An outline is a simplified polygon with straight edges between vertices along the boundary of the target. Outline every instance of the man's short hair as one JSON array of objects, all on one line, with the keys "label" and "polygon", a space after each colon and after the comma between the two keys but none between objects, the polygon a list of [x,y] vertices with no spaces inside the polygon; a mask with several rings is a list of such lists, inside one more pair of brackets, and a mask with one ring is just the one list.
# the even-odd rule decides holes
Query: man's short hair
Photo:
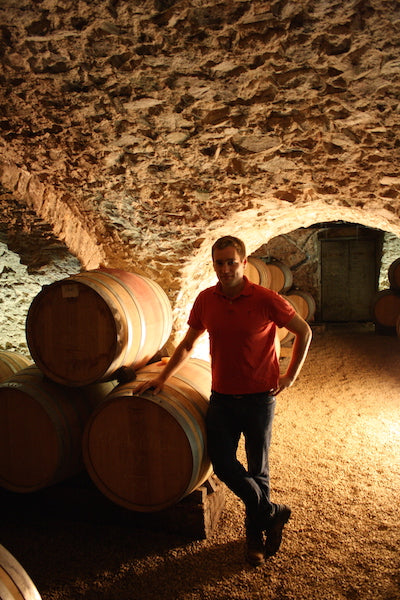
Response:
[{"label": "man's short hair", "polygon": [[223,236],[214,243],[212,247],[212,256],[214,259],[214,250],[216,249],[221,250],[226,248],[230,246],[234,247],[237,251],[242,261],[246,258],[246,250],[244,242],[238,238],[233,236]]}]

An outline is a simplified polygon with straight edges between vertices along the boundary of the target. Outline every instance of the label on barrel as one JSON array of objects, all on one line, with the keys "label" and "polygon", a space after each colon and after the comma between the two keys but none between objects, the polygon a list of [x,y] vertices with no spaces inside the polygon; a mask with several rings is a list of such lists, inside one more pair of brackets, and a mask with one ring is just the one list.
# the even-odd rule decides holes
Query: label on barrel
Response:
[{"label": "label on barrel", "polygon": [[77,284],[66,284],[62,285],[62,297],[65,298],[74,298],[79,296],[79,288]]}]

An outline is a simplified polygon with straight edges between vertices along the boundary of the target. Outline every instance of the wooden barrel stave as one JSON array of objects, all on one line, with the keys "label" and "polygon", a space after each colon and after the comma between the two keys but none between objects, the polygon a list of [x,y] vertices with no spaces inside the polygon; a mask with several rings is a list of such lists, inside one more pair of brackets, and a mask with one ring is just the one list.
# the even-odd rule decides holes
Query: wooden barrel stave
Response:
[{"label": "wooden barrel stave", "polygon": [[5,351],[0,351],[0,383],[7,380],[10,377],[19,371],[31,365],[33,361],[23,355],[16,352],[7,351],[3,350]]},{"label": "wooden barrel stave", "polygon": [[268,262],[267,265],[270,272],[271,280],[269,288],[279,293],[285,293],[292,287],[293,281],[293,277],[291,269],[285,264],[279,261]]},{"label": "wooden barrel stave", "polygon": [[[279,338],[280,342],[282,346],[289,343],[293,341],[295,335],[285,327],[280,327],[282,328],[277,328],[277,334]],[[287,295],[281,294],[280,295],[297,311],[297,306],[293,299]]]},{"label": "wooden barrel stave", "polygon": [[395,330],[397,317],[400,313],[400,291],[390,289],[386,289],[378,292],[374,298],[372,311],[373,313],[373,320],[377,325]]},{"label": "wooden barrel stave", "polygon": [[[137,368],[148,361],[168,340],[172,327],[172,312],[168,298],[160,286],[150,279],[137,274],[115,269],[108,269],[104,268],[96,272],[97,275],[106,275],[125,289],[140,318],[139,322],[142,326],[140,330],[140,341],[135,348],[136,356],[125,357],[125,361],[130,360]],[[135,328],[133,326],[132,338],[134,339]],[[151,302],[148,302],[149,291],[151,295]]]},{"label": "wooden barrel stave", "polygon": [[4,546],[0,544],[0,596],[1,600],[41,600],[41,597],[32,580],[25,570],[17,560]]},{"label": "wooden barrel stave", "polygon": [[10,379],[0,385],[0,486],[11,491],[22,493],[36,491],[63,480],[84,470],[81,447],[85,424],[93,410],[115,386],[115,382],[96,384],[83,388],[69,388],[56,383],[46,378],[35,365],[20,371]]},{"label": "wooden barrel stave", "polygon": [[281,328],[277,328],[277,333],[280,344],[282,346],[290,342],[294,339],[294,334],[284,327],[279,327]]},{"label": "wooden barrel stave", "polygon": [[313,296],[309,293],[302,290],[290,290],[287,294],[288,299],[290,299],[294,304],[298,313],[307,321],[313,320],[315,314],[316,308],[316,304]]},{"label": "wooden barrel stave", "polygon": [[97,487],[114,502],[132,510],[150,512],[161,510],[176,503],[200,485],[211,473],[211,466],[206,451],[206,440],[205,421],[211,385],[211,376],[209,364],[199,359],[190,359],[165,384],[157,396],[148,391],[138,396],[133,394],[134,387],[139,383],[153,377],[163,366],[163,362],[153,363],[137,371],[135,381],[126,383],[115,388],[102,405],[95,410],[86,427],[83,442],[83,455],[88,473]]},{"label": "wooden barrel stave", "polygon": [[250,259],[250,257],[248,257],[246,266],[244,270],[244,274],[249,280],[251,282],[259,285],[260,283],[260,274],[257,268]]},{"label": "wooden barrel stave", "polygon": [[252,256],[247,257],[247,264],[245,270],[245,274],[251,282],[261,285],[263,287],[270,288],[271,278],[269,267],[263,260]]},{"label": "wooden barrel stave", "polygon": [[[187,417],[194,417],[190,424],[199,435],[196,439],[196,444],[191,445],[193,453],[199,453],[197,457],[199,465],[198,473],[192,472],[192,479],[187,486],[183,495],[185,496],[202,483],[211,473],[211,467],[207,455],[205,444],[206,436],[205,421],[208,408],[211,384],[210,377],[210,366],[208,362],[201,359],[192,358],[187,364],[184,370],[180,370],[174,375],[175,385],[170,380],[165,384],[168,390],[174,392],[168,394],[167,402],[174,405],[178,411],[184,410]],[[140,377],[155,376],[157,371],[149,364],[141,373]],[[186,426],[186,418],[180,425]],[[195,387],[192,386],[195,381]]]},{"label": "wooden barrel stave", "polygon": [[49,378],[63,385],[81,386],[113,378],[116,371],[124,366],[139,368],[148,362],[166,343],[172,328],[172,310],[165,292],[158,285],[143,276],[114,269],[101,269],[80,273],[45,287],[34,299],[28,312],[26,326],[28,346],[35,362]]}]

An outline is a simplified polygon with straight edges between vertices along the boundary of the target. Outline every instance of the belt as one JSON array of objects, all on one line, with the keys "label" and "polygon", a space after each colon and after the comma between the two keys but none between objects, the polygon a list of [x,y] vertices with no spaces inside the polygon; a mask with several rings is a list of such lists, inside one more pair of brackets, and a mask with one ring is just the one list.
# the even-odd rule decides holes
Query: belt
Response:
[{"label": "belt", "polygon": [[244,399],[261,394],[265,394],[264,393],[270,396],[272,396],[274,391],[275,390],[271,389],[265,392],[254,393],[237,395],[231,394],[230,396],[236,399]]}]

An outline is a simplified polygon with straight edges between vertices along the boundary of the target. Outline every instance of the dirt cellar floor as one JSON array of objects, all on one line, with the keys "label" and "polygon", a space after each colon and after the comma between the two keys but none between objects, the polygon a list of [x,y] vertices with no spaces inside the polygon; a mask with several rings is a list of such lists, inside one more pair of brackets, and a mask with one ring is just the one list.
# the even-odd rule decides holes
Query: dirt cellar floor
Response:
[{"label": "dirt cellar floor", "polygon": [[316,330],[307,361],[297,383],[278,398],[271,454],[272,500],[289,504],[293,512],[285,532],[280,552],[260,568],[253,568],[244,561],[243,509],[240,502],[227,490],[225,506],[217,526],[209,539],[201,540],[127,524],[118,519],[99,518],[94,507],[66,504],[40,510],[33,498],[1,494],[0,543],[14,555],[33,580],[43,600],[141,600],[159,598],[166,600],[273,600],[398,600],[400,596],[399,532],[400,484],[400,341],[394,337],[376,335],[370,328]]}]

